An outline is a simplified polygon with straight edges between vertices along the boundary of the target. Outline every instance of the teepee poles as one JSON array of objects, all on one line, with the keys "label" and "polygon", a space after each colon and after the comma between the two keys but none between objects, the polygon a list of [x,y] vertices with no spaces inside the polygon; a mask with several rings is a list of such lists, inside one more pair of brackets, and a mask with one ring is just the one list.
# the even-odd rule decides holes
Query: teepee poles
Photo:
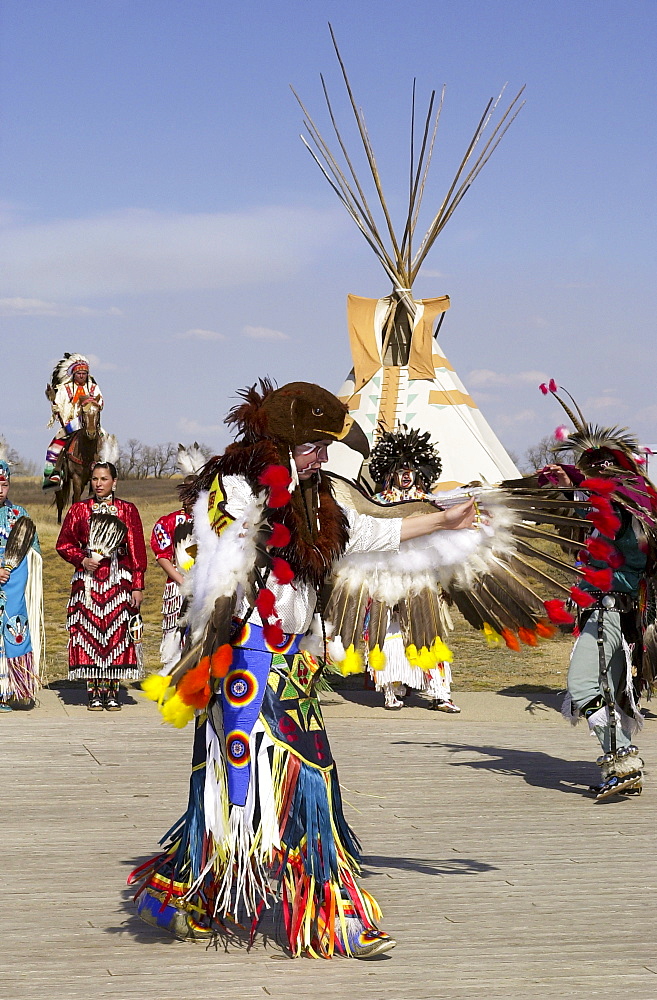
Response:
[{"label": "teepee poles", "polygon": [[[404,301],[411,315],[415,312],[411,291],[413,282],[433,244],[478,174],[490,158],[523,106],[522,88],[500,117],[477,156],[476,151],[495,115],[504,90],[487,104],[445,196],[414,255],[413,241],[426,184],[444,99],[444,87],[435,113],[436,91],[431,93],[419,150],[416,157],[416,82],[412,89],[408,202],[403,229],[398,239],[384,193],[377,162],[362,110],[358,106],[331,24],[329,30],[371,179],[387,232],[389,247],[382,235],[337,123],[324,78],[320,77],[330,120],[346,166],[342,167],[294,89],[293,93],[301,108],[308,137],[301,135],[302,141],[353,220],[377,256],[393,284],[395,296]],[[386,336],[388,343],[393,331],[389,329]]]}]

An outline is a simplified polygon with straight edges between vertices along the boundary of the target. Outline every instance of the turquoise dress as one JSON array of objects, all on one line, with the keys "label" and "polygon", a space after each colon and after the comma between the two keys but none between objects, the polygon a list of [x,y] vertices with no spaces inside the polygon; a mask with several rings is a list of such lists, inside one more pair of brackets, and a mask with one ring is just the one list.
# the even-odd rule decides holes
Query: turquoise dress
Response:
[{"label": "turquoise dress", "polygon": [[[33,637],[32,629],[39,626],[29,619],[27,594],[30,571],[30,552],[12,571],[7,581],[0,585],[0,700],[34,700],[38,686],[38,659],[35,655],[35,648],[38,644],[38,637]],[[23,507],[6,499],[0,510],[0,564],[4,565],[5,548],[12,528],[20,516],[29,516]],[[35,535],[33,550],[40,554],[38,541]]]}]

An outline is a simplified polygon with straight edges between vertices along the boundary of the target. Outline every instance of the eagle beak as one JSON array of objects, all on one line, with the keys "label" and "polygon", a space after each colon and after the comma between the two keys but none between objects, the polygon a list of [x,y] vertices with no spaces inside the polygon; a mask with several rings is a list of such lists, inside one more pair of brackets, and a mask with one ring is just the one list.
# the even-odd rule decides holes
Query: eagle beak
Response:
[{"label": "eagle beak", "polygon": [[340,433],[334,435],[336,440],[358,452],[365,458],[369,457],[370,450],[368,441],[366,436],[359,424],[350,415],[346,415],[342,429]]}]

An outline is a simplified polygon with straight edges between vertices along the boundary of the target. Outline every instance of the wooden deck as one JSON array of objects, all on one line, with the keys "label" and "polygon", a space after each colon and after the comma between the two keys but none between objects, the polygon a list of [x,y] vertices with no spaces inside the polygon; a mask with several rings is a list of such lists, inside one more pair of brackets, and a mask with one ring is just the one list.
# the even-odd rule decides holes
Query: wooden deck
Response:
[{"label": "wooden deck", "polygon": [[[494,696],[470,695],[462,716],[448,717],[417,708],[395,714],[337,698],[325,709],[350,819],[365,846],[367,886],[384,906],[384,927],[399,940],[396,950],[371,962],[290,960],[272,942],[251,949],[207,949],[165,938],[136,919],[125,885],[126,873],[157,849],[157,840],[184,809],[192,730],[178,732],[162,726],[151,704],[130,705],[119,715],[92,715],[48,692],[40,709],[0,717],[4,889],[0,913],[0,996],[17,1000],[88,1000],[92,998],[183,1000],[274,998],[429,1000],[574,997],[655,1000],[657,992],[655,804],[657,787],[649,782],[643,796],[595,804],[584,792],[594,778],[596,746],[583,730],[559,724],[551,704],[534,705],[516,696],[501,712]],[[657,722],[649,717],[639,742],[649,762],[657,760]]]}]

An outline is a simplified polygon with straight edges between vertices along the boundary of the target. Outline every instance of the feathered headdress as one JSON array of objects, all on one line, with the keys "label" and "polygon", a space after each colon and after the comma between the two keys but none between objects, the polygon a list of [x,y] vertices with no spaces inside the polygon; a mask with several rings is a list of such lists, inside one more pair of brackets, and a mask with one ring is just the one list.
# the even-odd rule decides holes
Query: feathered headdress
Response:
[{"label": "feathered headdress", "polygon": [[177,466],[184,477],[191,476],[196,476],[206,463],[209,457],[203,451],[196,440],[193,444],[187,447],[180,443],[178,445],[177,460]]},{"label": "feathered headdress", "polygon": [[372,452],[370,463],[370,474],[379,487],[386,485],[398,470],[405,468],[413,469],[421,476],[426,488],[430,489],[440,476],[442,465],[437,448],[431,441],[429,432],[420,432],[417,428],[409,429],[406,424],[393,432],[384,431]]},{"label": "feathered headdress", "polygon": [[[90,367],[89,360],[82,354],[66,352],[60,361],[55,366],[51,378],[51,386],[55,391],[62,383],[69,382],[72,380],[76,370],[89,369]],[[91,382],[95,380],[90,376]]]},{"label": "feathered headdress", "polygon": [[[610,453],[609,470],[613,472],[613,465],[619,473],[628,472],[644,475],[636,459],[640,451],[639,441],[628,429],[616,426],[605,427],[587,422],[580,408],[570,393],[552,379],[547,383],[542,383],[539,387],[544,395],[551,394],[560,403],[575,428],[569,433],[558,433],[557,442],[552,449],[557,456],[572,452],[574,463],[584,470],[591,469],[599,464],[600,452],[605,451]],[[567,404],[559,393],[565,394],[572,405]]]}]

